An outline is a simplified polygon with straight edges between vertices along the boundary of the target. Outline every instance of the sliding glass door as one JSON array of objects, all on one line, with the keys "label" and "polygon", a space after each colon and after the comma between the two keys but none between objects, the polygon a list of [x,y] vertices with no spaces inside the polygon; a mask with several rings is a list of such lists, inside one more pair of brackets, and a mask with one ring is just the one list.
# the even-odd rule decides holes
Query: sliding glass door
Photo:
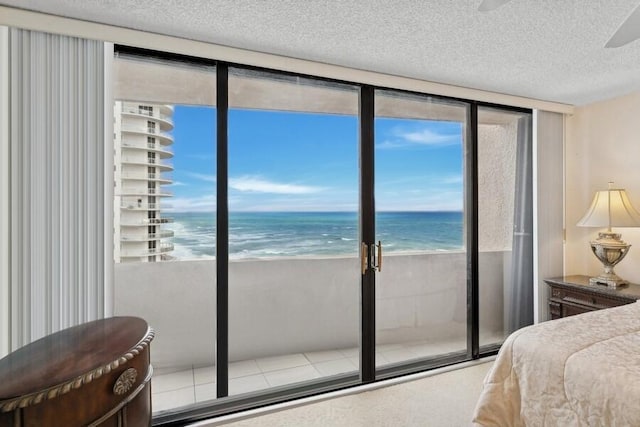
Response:
[{"label": "sliding glass door", "polygon": [[154,373],[152,381],[152,404],[154,413],[172,411],[215,398],[216,371],[215,284],[211,280],[215,265],[216,171],[216,109],[215,104],[216,68],[212,65],[161,60],[154,60],[136,55],[120,54],[114,61],[114,88],[113,121],[114,125],[113,178],[114,195],[113,212],[114,314],[143,317],[156,331],[151,357]]},{"label": "sliding glass door", "polygon": [[114,211],[115,314],[144,316],[158,332],[151,355],[155,368],[153,403],[158,422],[171,424],[341,388],[475,358],[496,350],[508,332],[530,323],[532,271],[531,234],[531,112],[393,90],[168,55],[145,59],[124,56],[116,60]]},{"label": "sliding glass door", "polygon": [[430,97],[378,90],[375,97],[375,217],[376,240],[383,254],[376,278],[376,365],[379,369],[454,354],[465,355],[467,351],[467,267],[465,199],[466,179],[465,170],[469,107],[466,103],[439,100]]},{"label": "sliding glass door", "polygon": [[479,107],[478,112],[478,183],[479,203],[478,212],[479,232],[478,239],[479,273],[478,277],[479,291],[479,343],[482,348],[497,348],[508,334],[533,322],[533,255],[532,144],[532,118],[530,113],[516,112],[493,107]]},{"label": "sliding glass door", "polygon": [[228,156],[229,250],[229,366],[229,396],[303,383],[358,371],[359,252],[358,203],[358,91],[356,87],[274,74],[231,68],[229,72]]}]

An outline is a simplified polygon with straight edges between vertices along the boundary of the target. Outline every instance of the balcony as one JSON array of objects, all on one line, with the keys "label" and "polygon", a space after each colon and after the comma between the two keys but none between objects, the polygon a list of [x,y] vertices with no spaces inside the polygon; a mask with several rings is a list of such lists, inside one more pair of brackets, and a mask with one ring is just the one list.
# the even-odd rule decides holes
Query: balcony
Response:
[{"label": "balcony", "polygon": [[148,218],[142,221],[142,224],[147,225],[165,224],[173,222],[173,218],[164,217],[162,218]]},{"label": "balcony", "polygon": [[120,240],[123,242],[138,242],[145,241],[156,240],[164,238],[169,238],[174,236],[174,231],[170,230],[165,230],[158,232],[154,233],[142,234],[121,234]]},{"label": "balcony", "polygon": [[166,173],[147,173],[146,175],[146,179],[151,180],[165,181],[170,183],[174,180],[172,174]]},{"label": "balcony", "polygon": [[128,125],[123,127],[121,131],[124,133],[141,134],[154,136],[160,139],[163,139],[166,145],[173,143],[173,139],[172,135],[164,131],[160,130],[156,128],[144,126],[134,126]]},{"label": "balcony", "polygon": [[129,172],[125,172],[120,175],[121,179],[131,180],[148,181],[154,181],[160,184],[172,184],[172,178],[170,175],[154,173],[144,173],[140,172],[136,173]]},{"label": "balcony", "polygon": [[148,194],[153,195],[172,196],[173,196],[173,193],[165,190],[166,189],[160,188],[147,188],[148,192]]},{"label": "balcony", "polygon": [[158,247],[154,248],[147,248],[135,250],[136,249],[130,249],[121,251],[120,256],[122,258],[136,258],[163,253],[170,252],[174,250],[174,245],[170,243],[161,243]]},{"label": "balcony", "polygon": [[159,189],[155,188],[123,188],[120,193],[121,196],[151,196],[168,197],[172,197],[173,193],[165,190],[162,188]]},{"label": "balcony", "polygon": [[171,116],[160,112],[160,107],[154,106],[153,112],[140,108],[139,104],[131,103],[122,103],[122,113],[135,116],[142,116],[146,118],[151,117],[155,119],[160,121],[161,125],[165,128],[169,130],[173,128],[173,121]]},{"label": "balcony", "polygon": [[121,202],[121,209],[127,210],[140,211],[151,211],[155,210],[168,209],[172,207],[172,205],[166,204],[153,203]]},{"label": "balcony", "polygon": [[121,163],[124,164],[136,165],[153,166],[158,168],[162,170],[172,171],[174,168],[172,162],[165,159],[145,158],[144,159],[126,156],[121,157]]},{"label": "balcony", "polygon": [[142,220],[138,221],[130,222],[121,222],[119,226],[128,227],[138,227],[152,225],[166,224],[174,222],[173,218],[167,217],[161,217],[159,218],[146,218]]},{"label": "balcony", "polygon": [[125,149],[143,150],[148,153],[149,151],[157,153],[162,159],[167,158],[173,157],[173,151],[169,147],[169,146],[156,143],[147,142],[146,144],[123,141],[121,147]]},{"label": "balcony", "polygon": [[[229,267],[230,396],[248,392],[358,370],[359,264],[357,257],[316,257],[231,261]],[[133,315],[145,318],[158,333],[151,347],[151,357],[156,373],[153,380],[153,407],[156,412],[215,399],[215,259],[151,263],[116,264],[114,273],[115,293],[115,315]],[[376,363],[386,366],[402,360],[425,358],[466,351],[466,253],[452,252],[387,255],[383,272],[379,274],[376,306],[378,310]],[[503,314],[507,312],[504,301],[504,271],[510,261],[510,251],[481,253],[480,344],[500,343],[504,337]],[[283,373],[291,371],[291,380],[284,380]],[[283,365],[274,368],[275,360]],[[151,295],[155,303],[147,304]]]}]

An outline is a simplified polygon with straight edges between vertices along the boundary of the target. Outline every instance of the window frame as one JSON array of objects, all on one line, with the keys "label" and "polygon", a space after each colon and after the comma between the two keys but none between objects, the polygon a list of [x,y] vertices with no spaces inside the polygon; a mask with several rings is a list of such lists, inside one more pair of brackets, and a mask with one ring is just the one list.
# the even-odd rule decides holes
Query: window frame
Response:
[{"label": "window frame", "polygon": [[[373,85],[248,65],[138,48],[122,45],[114,45],[114,54],[123,53],[145,59],[212,66],[216,67],[217,175],[216,253],[217,355],[217,400],[207,405],[197,405],[154,417],[152,425],[177,426],[239,411],[301,398],[442,367],[473,360],[497,354],[500,345],[480,347],[479,336],[479,310],[478,183],[478,107],[485,107],[511,112],[534,115],[532,109],[474,100]],[[359,123],[362,138],[371,139],[360,143],[369,144],[369,149],[363,151],[365,155],[373,154],[373,133],[372,128],[375,117],[373,99],[375,90],[384,90],[412,96],[427,97],[440,101],[466,103],[469,107],[465,161],[465,177],[469,186],[465,193],[465,210],[463,214],[468,228],[466,236],[467,264],[467,354],[462,357],[455,355],[438,357],[431,360],[410,362],[398,367],[387,368],[376,371],[371,359],[361,360],[360,375],[345,374],[275,390],[228,397],[228,265],[229,258],[228,247],[228,137],[227,133],[228,117],[228,76],[230,68],[315,80],[328,84],[343,84],[360,88]],[[375,309],[362,314],[365,327],[361,329],[361,336],[375,334]],[[375,292],[370,292],[371,286],[365,286],[363,279],[361,299],[375,302]],[[366,349],[375,349],[375,339],[365,338],[362,345]],[[368,179],[364,187],[373,197],[373,181]],[[373,199],[361,195],[360,204],[373,204]],[[373,171],[364,170],[363,174],[372,178]]]}]

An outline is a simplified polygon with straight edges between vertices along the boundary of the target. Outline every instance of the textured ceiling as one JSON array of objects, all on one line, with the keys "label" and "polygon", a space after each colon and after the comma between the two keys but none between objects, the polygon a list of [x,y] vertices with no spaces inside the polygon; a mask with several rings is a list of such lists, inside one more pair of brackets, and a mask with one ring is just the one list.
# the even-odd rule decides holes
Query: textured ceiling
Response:
[{"label": "textured ceiling", "polygon": [[491,12],[477,12],[480,0],[108,0],[0,0],[0,4],[64,16],[253,50],[385,73],[545,100],[580,105],[640,90],[640,39],[617,49],[605,49],[604,45],[640,1],[636,0],[514,0]]}]

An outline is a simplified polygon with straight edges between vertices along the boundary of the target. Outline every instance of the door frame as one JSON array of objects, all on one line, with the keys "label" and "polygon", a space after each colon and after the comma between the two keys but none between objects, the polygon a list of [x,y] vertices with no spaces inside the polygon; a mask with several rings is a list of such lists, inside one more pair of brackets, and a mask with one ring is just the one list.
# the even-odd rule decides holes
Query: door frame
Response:
[{"label": "door frame", "polygon": [[[478,144],[478,106],[532,114],[531,109],[489,103],[345,81],[240,64],[230,63],[173,53],[116,45],[114,51],[173,62],[190,62],[216,67],[217,129],[217,197],[216,315],[217,400],[206,406],[200,405],[158,416],[153,421],[154,425],[177,426],[239,411],[310,396],[436,368],[496,354],[499,348],[479,349],[478,243],[478,185],[477,180]],[[228,242],[228,67],[275,73],[330,83],[344,84],[358,87],[360,91],[359,105],[360,153],[360,240],[367,245],[366,268],[361,277],[360,356],[360,369],[358,374],[343,374],[289,387],[237,396],[228,396]],[[388,90],[428,98],[462,102],[469,105],[470,111],[466,136],[468,142],[465,149],[465,178],[469,189],[465,191],[465,219],[467,226],[467,354],[463,356],[443,357],[429,362],[411,361],[398,367],[376,370],[375,365],[375,288],[374,245],[375,241],[374,152],[375,90]]]}]

